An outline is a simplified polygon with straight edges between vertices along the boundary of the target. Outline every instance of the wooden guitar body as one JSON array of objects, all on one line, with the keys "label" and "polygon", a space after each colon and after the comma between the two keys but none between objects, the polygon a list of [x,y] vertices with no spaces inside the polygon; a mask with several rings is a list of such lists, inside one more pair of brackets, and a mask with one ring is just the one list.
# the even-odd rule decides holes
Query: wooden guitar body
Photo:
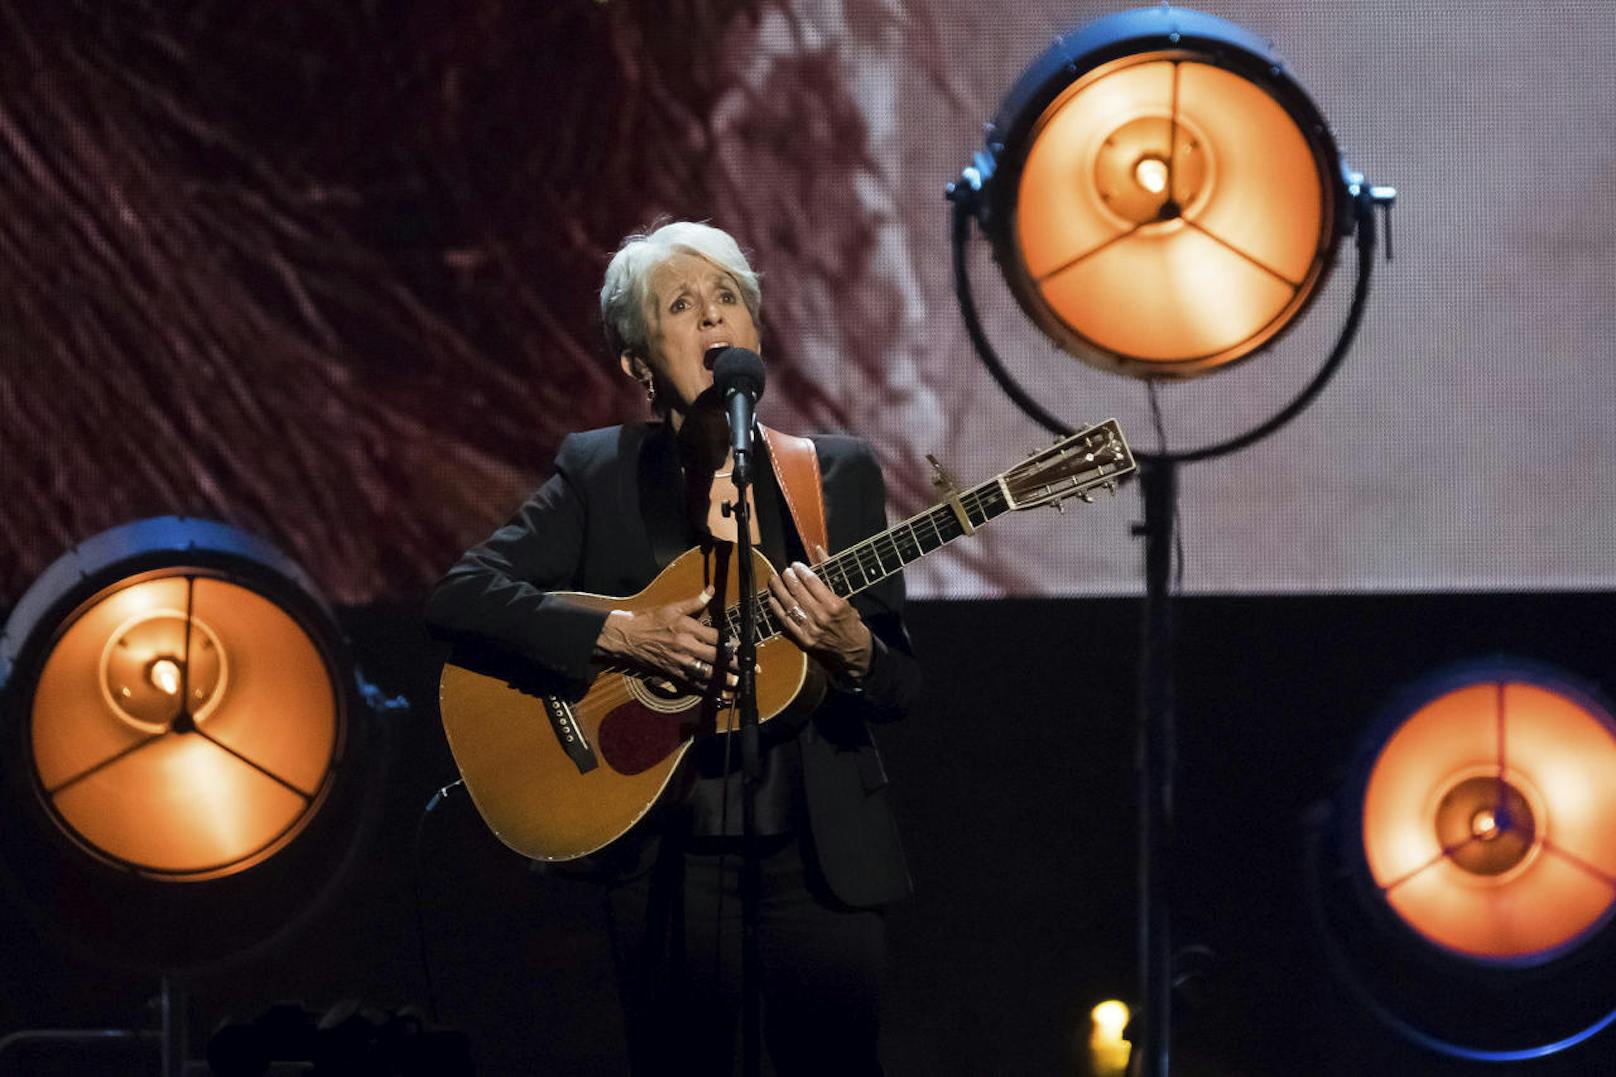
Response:
[{"label": "wooden guitar body", "polygon": [[[440,713],[454,758],[480,814],[505,845],[530,858],[551,861],[575,859],[599,851],[644,818],[667,790],[686,751],[696,737],[724,732],[738,722],[736,710],[720,702],[721,672],[702,696],[660,678],[603,666],[583,698],[573,703],[524,691],[503,679],[449,663],[440,680]],[[693,596],[712,582],[716,589],[707,618],[715,624],[738,598],[738,568],[729,546],[691,549],[671,563],[640,594],[624,598],[570,592],[557,596],[592,609],[642,611]],[[757,702],[760,723],[774,717],[798,701],[800,706],[816,706],[822,686],[818,677],[810,678],[808,657],[782,634],[758,643]],[[754,550],[754,579],[760,587],[775,571],[765,557]]]}]

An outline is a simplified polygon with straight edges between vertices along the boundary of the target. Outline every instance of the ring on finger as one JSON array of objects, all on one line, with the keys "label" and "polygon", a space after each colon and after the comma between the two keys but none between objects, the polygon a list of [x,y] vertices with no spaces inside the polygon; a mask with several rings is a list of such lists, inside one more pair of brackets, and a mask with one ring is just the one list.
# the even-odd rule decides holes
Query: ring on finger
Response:
[{"label": "ring on finger", "polygon": [[799,605],[794,605],[787,611],[788,615],[794,622],[800,626],[805,626],[808,622],[808,616],[805,610]]}]

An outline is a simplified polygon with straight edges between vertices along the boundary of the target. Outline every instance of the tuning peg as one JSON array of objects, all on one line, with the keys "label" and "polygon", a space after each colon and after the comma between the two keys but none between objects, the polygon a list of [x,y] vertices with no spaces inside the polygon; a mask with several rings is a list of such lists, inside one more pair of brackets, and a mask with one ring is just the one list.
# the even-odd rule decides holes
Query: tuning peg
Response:
[{"label": "tuning peg", "polygon": [[1118,489],[1118,483],[1114,480],[1108,480],[1103,485],[1110,495],[1115,497]]},{"label": "tuning peg", "polygon": [[1058,513],[1064,515],[1064,504],[1062,500],[1057,500],[1051,503],[1052,505]]},{"label": "tuning peg", "polygon": [[1090,504],[1094,503],[1094,497],[1089,491],[1086,490],[1076,493],[1080,500]]}]

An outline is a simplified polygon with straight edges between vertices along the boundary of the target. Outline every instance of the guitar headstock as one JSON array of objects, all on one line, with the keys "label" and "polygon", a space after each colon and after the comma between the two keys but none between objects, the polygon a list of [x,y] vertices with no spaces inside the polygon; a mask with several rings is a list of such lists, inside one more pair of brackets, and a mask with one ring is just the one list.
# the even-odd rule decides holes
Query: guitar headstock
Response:
[{"label": "guitar headstock", "polygon": [[1061,439],[1002,474],[998,479],[1013,509],[1021,510],[1061,501],[1074,496],[1091,502],[1091,491],[1102,487],[1114,492],[1120,480],[1135,470],[1137,465],[1115,419],[1109,419]]}]

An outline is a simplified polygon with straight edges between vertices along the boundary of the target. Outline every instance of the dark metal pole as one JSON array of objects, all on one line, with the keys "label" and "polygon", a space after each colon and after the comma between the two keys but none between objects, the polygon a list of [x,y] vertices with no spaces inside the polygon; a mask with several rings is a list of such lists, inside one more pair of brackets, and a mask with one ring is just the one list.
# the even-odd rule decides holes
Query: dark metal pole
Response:
[{"label": "dark metal pole", "polygon": [[1168,1077],[1170,1060],[1172,985],[1172,949],[1168,867],[1171,850],[1174,766],[1173,625],[1170,582],[1177,472],[1175,460],[1158,458],[1141,460],[1139,469],[1145,521],[1134,530],[1144,539],[1145,592],[1139,673],[1137,771],[1139,794],[1139,942],[1144,1010],[1133,1037],[1138,1077]]},{"label": "dark metal pole", "polygon": [[[1349,310],[1334,346],[1316,374],[1288,404],[1264,422],[1235,437],[1190,451],[1137,453],[1145,517],[1134,533],[1144,538],[1146,586],[1139,671],[1137,773],[1139,792],[1139,938],[1143,1011],[1136,1016],[1133,1053],[1135,1077],[1168,1077],[1170,1054],[1172,982],[1172,960],[1167,871],[1171,842],[1175,737],[1173,712],[1171,573],[1177,469],[1180,464],[1216,458],[1250,447],[1292,421],[1320,395],[1340,367],[1357,335],[1369,296],[1376,242],[1375,208],[1389,216],[1396,199],[1395,188],[1369,185],[1356,173],[1348,176],[1342,195],[1351,200],[1358,254],[1357,276]],[[955,290],[970,341],[991,375],[1028,417],[1056,434],[1069,434],[1073,428],[1043,408],[1013,377],[993,349],[980,320],[970,285],[966,252],[970,221],[979,215],[985,179],[982,169],[973,164],[946,191],[953,208],[951,236]]]},{"label": "dark metal pole", "polygon": [[[758,909],[760,898],[760,869],[756,839],[756,792],[761,779],[761,770],[755,676],[756,666],[756,586],[751,535],[751,520],[748,500],[754,451],[734,452],[732,479],[736,492],[734,515],[737,530],[738,588],[741,610],[737,656],[739,667],[737,697],[742,754],[742,806],[743,850],[740,883],[742,911],[742,1038],[744,1077],[761,1077],[761,971],[758,946]],[[755,433],[749,434],[749,444],[755,443]]]}]

